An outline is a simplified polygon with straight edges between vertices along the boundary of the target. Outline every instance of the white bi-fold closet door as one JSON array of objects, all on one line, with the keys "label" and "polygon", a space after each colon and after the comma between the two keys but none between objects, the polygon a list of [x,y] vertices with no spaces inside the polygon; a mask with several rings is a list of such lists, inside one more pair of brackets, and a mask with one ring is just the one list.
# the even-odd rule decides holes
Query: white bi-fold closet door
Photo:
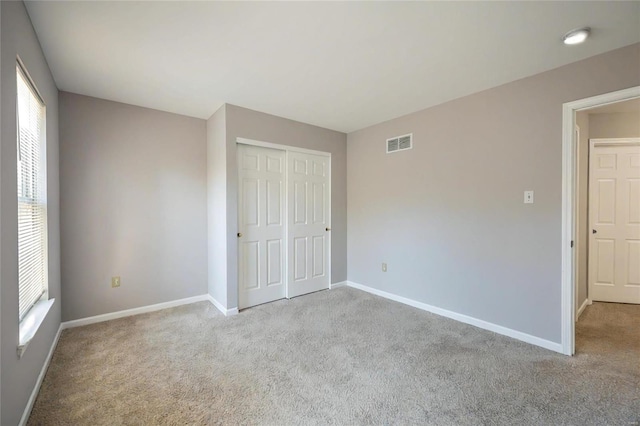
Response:
[{"label": "white bi-fold closet door", "polygon": [[330,155],[238,143],[239,192],[238,219],[239,308],[241,309],[284,298],[289,298],[328,288],[330,283]]}]

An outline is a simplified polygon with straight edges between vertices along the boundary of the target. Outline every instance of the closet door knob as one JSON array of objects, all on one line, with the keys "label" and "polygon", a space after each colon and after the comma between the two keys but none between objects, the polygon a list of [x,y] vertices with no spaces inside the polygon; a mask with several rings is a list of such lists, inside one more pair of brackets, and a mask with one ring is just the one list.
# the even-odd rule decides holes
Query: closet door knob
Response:
[{"label": "closet door knob", "polygon": [[332,228],[328,227],[327,226],[326,231],[330,231],[331,229]]}]

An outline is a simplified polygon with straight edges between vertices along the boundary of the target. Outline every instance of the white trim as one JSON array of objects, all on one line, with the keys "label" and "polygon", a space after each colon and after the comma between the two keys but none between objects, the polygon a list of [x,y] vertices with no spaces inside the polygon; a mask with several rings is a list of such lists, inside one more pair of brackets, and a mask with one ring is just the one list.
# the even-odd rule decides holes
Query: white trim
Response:
[{"label": "white trim", "polygon": [[562,348],[561,344],[544,339],[502,326],[472,317],[444,309],[430,305],[407,298],[353,282],[347,281],[347,286],[357,289],[404,304],[467,324],[503,335],[557,352],[562,352]]},{"label": "white trim", "polygon": [[197,296],[156,304],[140,307],[90,317],[64,322],[62,324],[63,329],[72,328],[106,321],[160,310],[198,302],[203,301],[209,301],[209,294]]},{"label": "white trim", "polygon": [[575,154],[575,115],[577,111],[640,97],[640,86],[592,97],[563,104],[562,159],[562,197],[561,274],[561,329],[562,353],[572,356],[575,351],[575,278],[573,266],[575,261],[575,251],[571,246],[571,242],[576,234],[575,199],[576,195],[575,186],[576,179]]},{"label": "white trim", "polygon": [[586,298],[578,310],[576,316],[576,320],[577,322],[579,318],[585,309],[588,305],[592,305],[593,302],[590,299]]},{"label": "white trim", "polygon": [[[574,350],[570,348],[569,340],[573,334],[573,326],[575,311],[575,297],[573,261],[573,248],[570,243],[575,235],[574,204],[575,169],[573,165],[575,144],[573,140],[575,135],[575,110],[567,108],[566,103],[563,107],[563,124],[562,173],[563,178],[562,187],[562,231],[561,241],[562,245],[561,256],[561,280],[562,284],[561,293],[561,332],[562,352],[567,355],[572,355]],[[570,312],[565,308],[570,302],[572,306]],[[564,284],[565,280],[570,283],[568,287]],[[570,141],[568,145],[563,142],[566,140]],[[570,123],[568,129],[566,123]]]},{"label": "white trim", "polygon": [[346,281],[341,281],[343,282],[332,283],[330,284],[329,289],[333,289],[343,287],[348,285],[348,282]]},{"label": "white trim", "polygon": [[46,103],[44,101],[44,97],[43,97],[35,84],[35,80],[32,77],[22,59],[18,54],[16,60],[18,66],[26,79],[31,86],[42,105],[46,107]]},{"label": "white trim", "polygon": [[33,338],[49,312],[55,301],[55,297],[54,299],[42,300],[38,301],[27,313],[23,319],[19,322],[19,343],[17,350],[18,358],[21,358],[25,352],[29,344]]},{"label": "white trim", "polygon": [[230,316],[238,314],[238,307],[229,309],[225,308],[222,304],[210,295],[207,295],[207,300],[208,300],[222,313],[226,316]]},{"label": "white trim", "polygon": [[640,145],[640,138],[601,138],[599,139],[589,139],[591,149],[592,148],[596,147],[617,146],[633,146]]},{"label": "white trim", "polygon": [[26,425],[32,410],[38,394],[44,379],[45,375],[50,363],[54,352],[59,340],[62,331],[64,328],[62,323],[59,327],[48,354],[42,367],[39,375],[37,379],[33,390],[30,396],[18,426],[22,426]]},{"label": "white trim", "polygon": [[274,143],[255,140],[245,138],[237,137],[235,141],[239,144],[241,144],[262,147],[280,150],[297,152],[310,154],[322,156],[331,157],[331,153],[327,152],[308,149],[287,145],[278,144]]},{"label": "white trim", "polygon": [[[575,183],[576,187],[574,205],[577,211],[579,204],[579,185],[588,185],[588,175],[587,180],[586,184],[579,180],[580,169],[579,168],[579,161],[581,153],[580,148],[580,128],[576,123],[574,133],[575,142],[574,146],[575,170]],[[579,266],[579,252],[582,246],[582,235],[578,228],[578,222],[577,217],[580,213],[576,213],[574,241],[575,259],[577,260],[573,264],[573,274],[575,282],[574,285],[578,286]],[[578,302],[578,296],[579,292],[576,288],[573,293],[574,301],[574,307]],[[585,251],[587,256],[587,271],[588,269],[588,246]],[[588,218],[588,204],[587,206],[587,220]],[[587,164],[587,176],[589,168]],[[587,159],[589,154],[587,150]],[[577,321],[577,315],[574,320]]]}]

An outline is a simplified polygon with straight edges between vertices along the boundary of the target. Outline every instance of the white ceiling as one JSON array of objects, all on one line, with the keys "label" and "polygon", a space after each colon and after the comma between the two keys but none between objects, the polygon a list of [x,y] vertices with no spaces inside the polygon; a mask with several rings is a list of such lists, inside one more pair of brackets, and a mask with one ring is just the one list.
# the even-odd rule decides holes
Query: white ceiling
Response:
[{"label": "white ceiling", "polygon": [[[61,90],[208,119],[225,102],[345,132],[352,131],[437,104],[640,41],[640,2],[480,2],[114,2],[28,1],[26,5],[57,84]],[[568,47],[560,42],[566,31],[589,24],[593,29],[592,37],[583,45]]]}]

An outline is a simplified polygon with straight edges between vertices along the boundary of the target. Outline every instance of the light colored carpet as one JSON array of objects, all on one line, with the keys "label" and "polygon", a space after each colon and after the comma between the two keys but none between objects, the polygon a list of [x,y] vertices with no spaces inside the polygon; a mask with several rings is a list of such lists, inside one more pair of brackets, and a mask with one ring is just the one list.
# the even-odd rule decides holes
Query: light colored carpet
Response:
[{"label": "light colored carpet", "polygon": [[578,355],[571,358],[349,288],[341,288],[251,308],[234,317],[225,318],[208,301],[64,331],[29,420],[30,425],[164,425],[219,424],[314,425],[324,424],[539,425],[630,425],[640,419],[640,306],[597,304],[589,306],[578,324]]}]

